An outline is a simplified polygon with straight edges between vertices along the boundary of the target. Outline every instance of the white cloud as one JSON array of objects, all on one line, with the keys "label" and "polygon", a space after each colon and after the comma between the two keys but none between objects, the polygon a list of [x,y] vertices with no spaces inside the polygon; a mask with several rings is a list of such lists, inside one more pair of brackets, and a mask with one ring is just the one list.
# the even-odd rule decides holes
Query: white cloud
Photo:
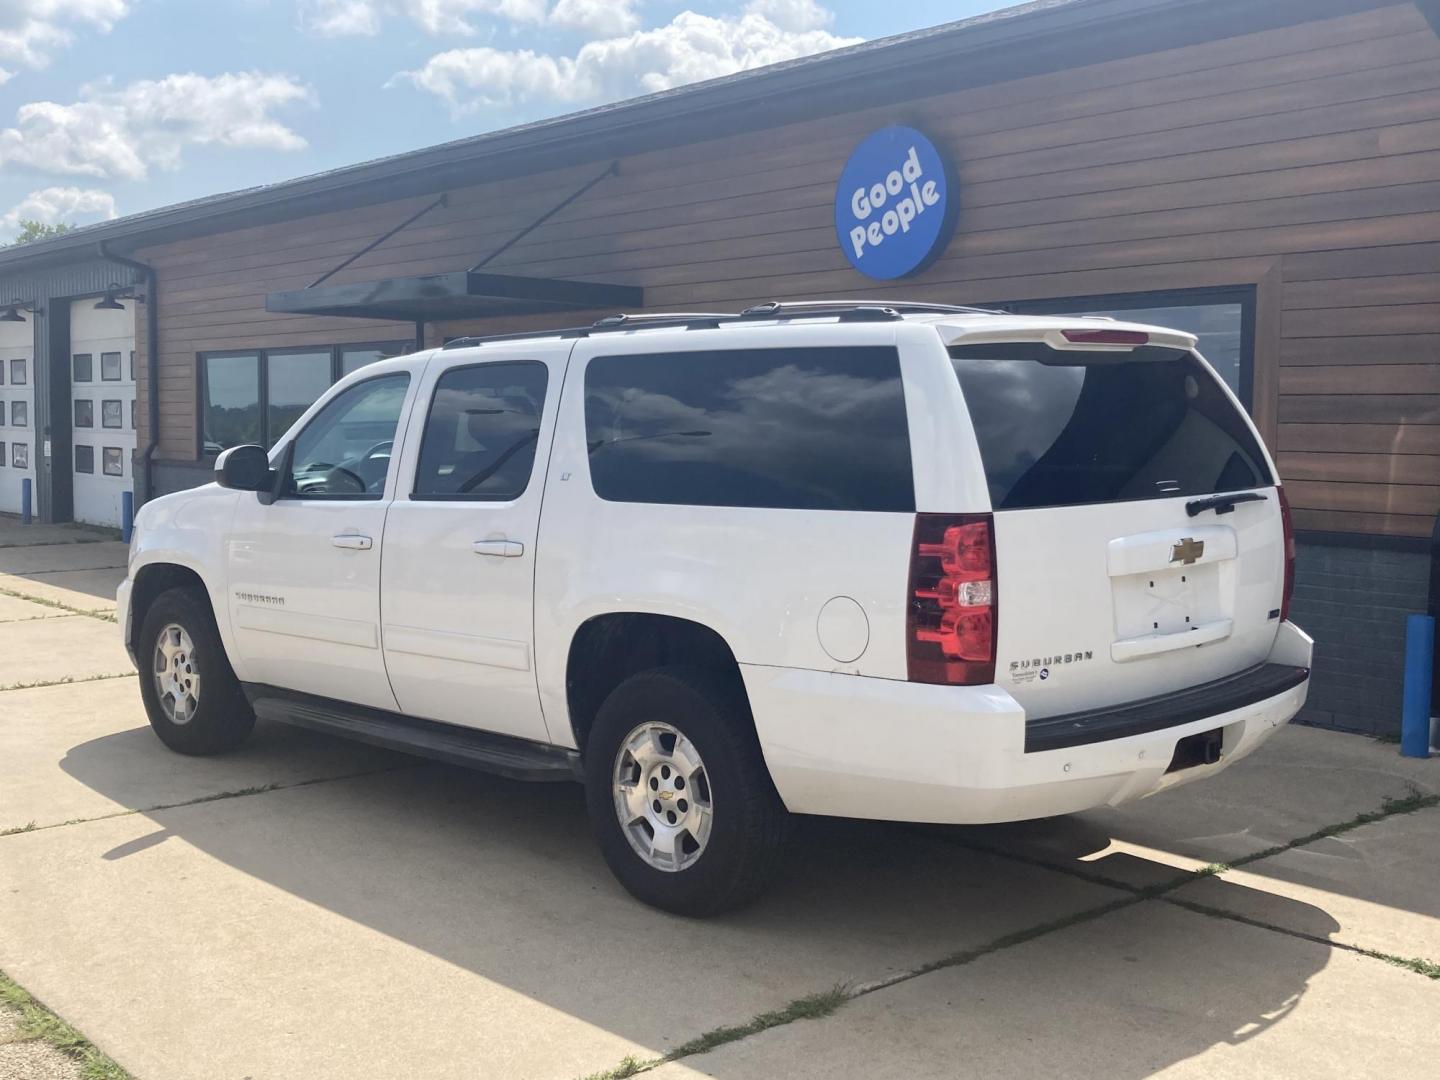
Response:
[{"label": "white cloud", "polygon": [[0,233],[11,235],[18,231],[22,221],[33,220],[48,224],[83,224],[89,220],[112,219],[118,215],[114,197],[104,190],[72,187],[47,187],[30,193],[0,218]]},{"label": "white cloud", "polygon": [[[516,23],[538,25],[545,23],[548,15],[548,0],[298,0],[301,28],[323,36],[374,35],[380,31],[382,16],[389,14],[407,18],[431,35],[474,36],[483,29],[474,22],[477,17],[490,16]],[[581,0],[578,6],[600,8],[602,0]],[[627,10],[635,0],[615,0],[616,7]],[[558,6],[575,6],[573,0],[559,0]]]},{"label": "white cloud", "polygon": [[53,52],[71,44],[77,27],[107,32],[129,12],[129,0],[0,0],[0,60],[34,68],[44,67],[50,62]]},{"label": "white cloud", "polygon": [[782,29],[796,32],[824,28],[833,22],[834,14],[814,0],[752,0],[746,5],[745,12],[763,16]]},{"label": "white cloud", "polygon": [[557,0],[548,18],[550,24],[563,28],[596,35],[617,35],[633,31],[639,26],[640,20],[634,8],[638,0]]},{"label": "white cloud", "polygon": [[[434,55],[422,68],[395,76],[442,98],[458,111],[485,105],[506,105],[542,100],[570,104],[621,99],[639,92],[655,92],[856,43],[860,39],[840,37],[820,28],[786,29],[761,12],[749,9],[737,17],[711,17],[688,11],[680,13],[666,26],[590,41],[571,56],[484,47],[452,50]],[[803,0],[774,6],[803,7]]]},{"label": "white cloud", "polygon": [[16,126],[0,130],[0,167],[21,166],[43,172],[108,178],[143,179],[151,166],[167,169],[177,168],[186,145],[214,145],[248,149],[299,150],[307,144],[302,137],[272,115],[276,109],[311,99],[308,88],[288,76],[248,72],[206,76],[177,73],[158,80],[141,80],[116,89],[102,83],[81,88],[79,100],[69,105],[45,101],[26,103],[17,110]]},{"label": "white cloud", "polygon": [[301,28],[322,36],[372,36],[378,33],[380,28],[380,12],[378,4],[371,0],[300,0],[299,13]]}]

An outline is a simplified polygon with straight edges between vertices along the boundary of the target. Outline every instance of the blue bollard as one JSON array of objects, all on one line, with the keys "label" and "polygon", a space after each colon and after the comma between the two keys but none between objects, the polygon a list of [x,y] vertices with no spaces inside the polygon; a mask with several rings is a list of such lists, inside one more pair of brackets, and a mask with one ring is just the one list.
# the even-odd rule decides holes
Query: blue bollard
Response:
[{"label": "blue bollard", "polygon": [[122,539],[126,544],[130,543],[133,531],[134,513],[134,496],[133,491],[127,490],[122,492],[122,503],[121,507],[122,519],[121,523]]},{"label": "blue bollard", "polygon": [[1401,754],[1407,757],[1427,758],[1429,754],[1431,719],[1431,684],[1435,637],[1435,618],[1428,615],[1411,614],[1407,617],[1404,692],[1401,731]]},{"label": "blue bollard", "polygon": [[32,521],[32,480],[25,477],[22,481],[21,498],[21,516],[23,525],[30,525]]}]

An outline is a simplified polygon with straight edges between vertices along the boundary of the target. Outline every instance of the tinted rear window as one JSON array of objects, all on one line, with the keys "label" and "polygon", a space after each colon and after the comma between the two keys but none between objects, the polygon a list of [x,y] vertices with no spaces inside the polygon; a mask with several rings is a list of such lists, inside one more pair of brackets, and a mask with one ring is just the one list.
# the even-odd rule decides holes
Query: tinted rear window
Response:
[{"label": "tinted rear window", "polygon": [[907,422],[897,351],[886,347],[855,347],[709,351],[596,357],[586,372],[586,419],[592,481],[597,494],[606,500],[651,503],[778,508],[913,512],[914,500]]},{"label": "tinted rear window", "polygon": [[952,347],[952,361],[967,401],[995,509],[1074,505],[1210,494],[1270,485],[1274,482],[1248,425],[1216,381],[1189,352],[1150,346],[1122,354],[1053,350],[1040,342]]}]

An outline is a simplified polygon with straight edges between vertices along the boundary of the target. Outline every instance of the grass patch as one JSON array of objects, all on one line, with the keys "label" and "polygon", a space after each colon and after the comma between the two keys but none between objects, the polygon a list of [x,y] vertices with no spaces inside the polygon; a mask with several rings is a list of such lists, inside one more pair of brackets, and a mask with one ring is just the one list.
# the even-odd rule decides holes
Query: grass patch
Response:
[{"label": "grass patch", "polygon": [[4,836],[15,835],[28,832],[33,831],[37,828],[37,823],[33,820],[24,825],[0,829],[0,836]]},{"label": "grass patch", "polygon": [[80,1064],[82,1076],[89,1080],[132,1080],[127,1072],[90,1042],[84,1035],[34,998],[2,971],[0,971],[0,1001],[17,1009],[21,1015],[19,1038],[23,1040],[41,1040],[74,1059]]}]

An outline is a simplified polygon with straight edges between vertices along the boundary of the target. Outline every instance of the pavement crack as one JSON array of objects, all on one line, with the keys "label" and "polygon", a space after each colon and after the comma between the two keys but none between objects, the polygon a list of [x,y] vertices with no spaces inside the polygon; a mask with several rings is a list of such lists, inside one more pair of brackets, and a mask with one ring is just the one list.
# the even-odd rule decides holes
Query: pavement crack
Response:
[{"label": "pavement crack", "polygon": [[276,791],[307,787],[319,784],[366,777],[415,768],[425,762],[415,761],[332,776],[317,777],[291,782],[276,782],[209,794],[178,802],[119,810],[114,812],[41,825],[31,822],[25,825],[0,830],[0,837],[36,832],[136,815],[147,814],[219,801],[256,795]]},{"label": "pavement crack", "polygon": [[981,945],[956,951],[938,959],[886,977],[859,984],[839,984],[826,991],[796,999],[780,1009],[764,1012],[742,1024],[718,1027],[685,1041],[663,1055],[647,1059],[628,1057],[609,1069],[588,1074],[582,1080],[622,1080],[650,1071],[662,1065],[700,1054],[765,1031],[801,1020],[816,1019],[831,1015],[853,1000],[940,970],[969,964],[984,957],[1031,941],[1043,936],[1094,920],[1151,899],[1148,894],[1137,893],[1088,909],[998,937]]},{"label": "pavement crack", "polygon": [[1378,810],[1361,813],[1346,821],[1320,828],[1309,834],[1269,848],[1237,858],[1225,864],[1218,864],[1212,872],[1223,874],[1226,870],[1240,867],[1328,838],[1340,835],[1383,820],[1440,805],[1440,794],[1425,794],[1413,785],[1409,785],[1408,792],[1404,797],[1386,797]]},{"label": "pavement crack", "polygon": [[6,587],[0,587],[0,595],[25,601],[74,615],[79,615],[113,623],[118,622],[115,613],[105,609],[84,609],[50,599],[41,597]]},{"label": "pavement crack", "polygon": [[92,682],[135,677],[137,672],[132,671],[120,673],[98,674],[89,676],[75,677],[69,676],[57,679],[15,683],[0,687],[0,692],[4,692],[88,683]]},{"label": "pavement crack", "polygon": [[1164,902],[1198,914],[1224,919],[1320,945],[1380,960],[1440,982],[1440,963],[1421,958],[1408,958],[1367,948],[1278,925],[1209,905],[1173,896],[1159,897]]}]

